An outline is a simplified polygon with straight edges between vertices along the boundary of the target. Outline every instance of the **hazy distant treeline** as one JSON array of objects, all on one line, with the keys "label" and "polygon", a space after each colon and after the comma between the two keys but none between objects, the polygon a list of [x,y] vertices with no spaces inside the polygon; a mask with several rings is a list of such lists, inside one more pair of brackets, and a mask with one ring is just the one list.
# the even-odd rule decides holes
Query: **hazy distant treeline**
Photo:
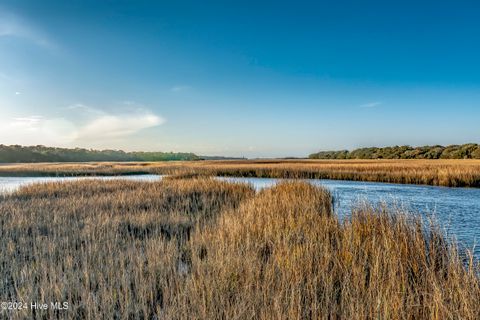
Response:
[{"label": "hazy distant treeline", "polygon": [[352,151],[345,150],[335,151],[323,151],[309,155],[309,158],[314,159],[480,159],[480,145],[471,143],[473,144],[442,146],[424,146],[420,147],[402,146],[386,147],[380,148],[374,147],[357,149]]},{"label": "hazy distant treeline", "polygon": [[73,149],[61,148],[56,148],[41,146],[28,146],[28,147],[16,145],[8,146],[4,145],[0,145],[0,163],[18,163],[41,162],[77,162],[100,161],[161,161],[184,160],[197,160],[200,158],[192,153],[151,152],[127,152],[116,150],[93,150],[78,148]]}]

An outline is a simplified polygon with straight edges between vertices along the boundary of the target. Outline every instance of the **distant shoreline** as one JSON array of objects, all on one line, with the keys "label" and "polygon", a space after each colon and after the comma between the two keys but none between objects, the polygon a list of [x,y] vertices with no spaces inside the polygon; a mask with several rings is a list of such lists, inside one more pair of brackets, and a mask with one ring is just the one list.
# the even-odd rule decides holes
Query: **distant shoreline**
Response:
[{"label": "distant shoreline", "polygon": [[347,150],[331,151],[322,151],[308,155],[310,159],[396,159],[480,159],[480,145],[473,143],[468,144],[443,146],[439,145],[414,147],[408,146],[372,147],[356,149],[351,151]]}]

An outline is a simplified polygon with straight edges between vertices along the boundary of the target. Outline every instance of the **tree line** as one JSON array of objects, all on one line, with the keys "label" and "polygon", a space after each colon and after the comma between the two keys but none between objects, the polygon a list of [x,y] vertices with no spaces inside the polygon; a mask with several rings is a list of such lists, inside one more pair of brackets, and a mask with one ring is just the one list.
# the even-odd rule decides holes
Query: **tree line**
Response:
[{"label": "tree line", "polygon": [[468,144],[443,146],[438,145],[432,146],[422,146],[418,147],[404,146],[382,147],[373,147],[356,149],[352,151],[345,150],[335,151],[322,151],[308,155],[310,159],[480,159],[480,145],[472,143]]},{"label": "tree line", "polygon": [[21,163],[44,162],[79,162],[102,161],[163,161],[186,160],[200,160],[198,156],[192,153],[155,152],[126,152],[119,150],[98,150],[78,148],[73,149],[63,148],[47,147],[40,145],[36,146],[4,145],[0,144],[0,163]]}]

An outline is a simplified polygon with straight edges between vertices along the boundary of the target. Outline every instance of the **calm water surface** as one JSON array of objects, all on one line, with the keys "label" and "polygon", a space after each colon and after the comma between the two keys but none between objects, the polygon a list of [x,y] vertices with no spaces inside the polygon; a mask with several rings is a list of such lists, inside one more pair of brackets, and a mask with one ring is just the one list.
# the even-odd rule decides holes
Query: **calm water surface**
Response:
[{"label": "calm water surface", "polygon": [[118,180],[141,181],[156,181],[161,180],[162,176],[156,175],[150,175],[146,174],[146,175],[115,176],[106,176],[84,177],[0,177],[0,192],[9,192],[14,191],[18,189],[23,186],[32,184],[36,183],[57,182],[63,182],[83,180],[90,180],[94,179],[99,180]]},{"label": "calm water surface", "polygon": [[[400,207],[413,212],[417,212],[425,216],[433,216],[450,235],[456,237],[461,244],[471,249],[480,237],[480,189],[456,188],[366,182],[312,179],[307,181],[313,184],[323,186],[329,189],[335,197],[335,210],[340,217],[348,216],[353,205],[363,201],[375,204],[383,203],[389,206]],[[25,185],[36,183],[59,181],[92,180],[90,179],[109,180],[118,179],[136,181],[159,181],[163,177],[156,175],[135,175],[131,176],[95,177],[0,177],[0,192],[13,191]],[[258,190],[272,186],[278,183],[279,179],[257,178],[222,178],[218,179],[234,182],[245,182],[250,184]],[[480,250],[475,250],[475,256],[480,259]]]}]

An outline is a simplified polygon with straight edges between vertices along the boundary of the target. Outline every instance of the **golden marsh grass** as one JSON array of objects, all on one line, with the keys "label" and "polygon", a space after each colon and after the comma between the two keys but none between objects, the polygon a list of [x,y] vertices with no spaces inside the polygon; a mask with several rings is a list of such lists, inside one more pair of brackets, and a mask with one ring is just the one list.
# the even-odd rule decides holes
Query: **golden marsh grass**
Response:
[{"label": "golden marsh grass", "polygon": [[458,187],[480,187],[480,160],[243,160],[241,161],[192,161],[136,163],[56,163],[34,164],[14,164],[0,166],[0,175],[6,176],[57,175],[61,176],[78,175],[99,175],[148,173],[177,175],[181,177],[202,176],[208,175],[252,177],[287,178],[309,178],[366,181]]},{"label": "golden marsh grass", "polygon": [[286,182],[256,194],[248,185],[222,182],[207,178],[197,179],[167,179],[159,182],[89,181],[37,185],[26,187],[0,199],[0,301],[68,301],[71,308],[66,311],[9,312],[6,316],[16,319],[32,318],[43,319],[372,319],[480,319],[480,282],[478,266],[471,260],[462,260],[456,250],[435,227],[428,228],[418,217],[366,207],[356,208],[349,219],[341,222],[332,211],[330,194],[324,189],[301,182]]}]

